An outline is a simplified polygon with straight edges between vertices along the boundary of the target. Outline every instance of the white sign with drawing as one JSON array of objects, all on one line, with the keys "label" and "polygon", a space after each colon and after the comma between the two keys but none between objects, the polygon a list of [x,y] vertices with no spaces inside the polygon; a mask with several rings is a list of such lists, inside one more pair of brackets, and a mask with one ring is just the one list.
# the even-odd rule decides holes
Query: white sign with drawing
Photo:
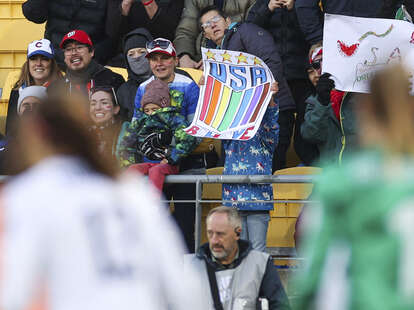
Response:
[{"label": "white sign with drawing", "polygon": [[[376,71],[382,68],[386,65],[401,61],[410,51],[414,50],[414,25],[405,21],[389,19],[365,18],[328,14],[325,15],[323,46],[323,72],[327,72],[331,73],[337,89],[345,91],[360,92],[365,93],[369,92],[369,82]],[[412,67],[408,69],[412,72]]]}]

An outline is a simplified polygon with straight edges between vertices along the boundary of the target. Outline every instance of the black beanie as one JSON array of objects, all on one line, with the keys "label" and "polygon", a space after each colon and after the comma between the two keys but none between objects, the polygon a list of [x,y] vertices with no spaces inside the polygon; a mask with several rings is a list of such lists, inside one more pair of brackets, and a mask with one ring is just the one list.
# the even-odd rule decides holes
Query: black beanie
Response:
[{"label": "black beanie", "polygon": [[144,36],[140,35],[136,34],[138,35],[132,35],[127,38],[125,42],[124,49],[125,52],[128,52],[130,49],[135,48],[146,48],[146,44],[147,40]]}]

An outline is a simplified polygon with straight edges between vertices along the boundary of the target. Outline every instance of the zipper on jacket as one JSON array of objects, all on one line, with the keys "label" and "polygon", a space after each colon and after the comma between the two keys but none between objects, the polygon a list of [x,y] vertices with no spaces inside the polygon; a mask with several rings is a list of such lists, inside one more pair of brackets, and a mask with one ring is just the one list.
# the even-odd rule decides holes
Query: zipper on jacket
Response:
[{"label": "zipper on jacket", "polygon": [[342,163],[342,159],[343,153],[345,149],[346,145],[346,137],[344,131],[343,124],[342,109],[343,103],[345,99],[348,94],[348,92],[346,92],[343,97],[341,101],[340,111],[339,116],[340,114],[340,123],[342,134],[341,143],[342,145],[341,150],[339,154],[339,159],[338,161],[340,166]]}]

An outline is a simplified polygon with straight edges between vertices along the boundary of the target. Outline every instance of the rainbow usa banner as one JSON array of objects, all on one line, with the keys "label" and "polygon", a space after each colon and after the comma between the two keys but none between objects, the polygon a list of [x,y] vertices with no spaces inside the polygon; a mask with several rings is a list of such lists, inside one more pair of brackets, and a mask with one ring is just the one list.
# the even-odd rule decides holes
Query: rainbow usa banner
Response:
[{"label": "rainbow usa banner", "polygon": [[195,115],[192,124],[185,130],[188,134],[199,137],[206,137],[220,139],[247,140],[253,137],[256,133],[272,96],[271,85],[275,80],[270,70],[262,60],[248,53],[202,48],[202,53],[204,68],[204,76],[205,84],[201,86],[199,99]]}]

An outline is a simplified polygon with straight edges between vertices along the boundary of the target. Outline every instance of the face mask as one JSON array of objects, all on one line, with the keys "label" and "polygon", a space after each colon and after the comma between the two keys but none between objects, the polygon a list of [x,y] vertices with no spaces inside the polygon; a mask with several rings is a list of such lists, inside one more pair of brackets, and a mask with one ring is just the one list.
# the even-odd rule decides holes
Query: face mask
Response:
[{"label": "face mask", "polygon": [[151,71],[148,59],[147,58],[146,59],[145,54],[135,58],[128,56],[127,57],[128,63],[131,69],[136,75],[141,76],[145,76],[145,75],[149,76],[151,73]]}]

